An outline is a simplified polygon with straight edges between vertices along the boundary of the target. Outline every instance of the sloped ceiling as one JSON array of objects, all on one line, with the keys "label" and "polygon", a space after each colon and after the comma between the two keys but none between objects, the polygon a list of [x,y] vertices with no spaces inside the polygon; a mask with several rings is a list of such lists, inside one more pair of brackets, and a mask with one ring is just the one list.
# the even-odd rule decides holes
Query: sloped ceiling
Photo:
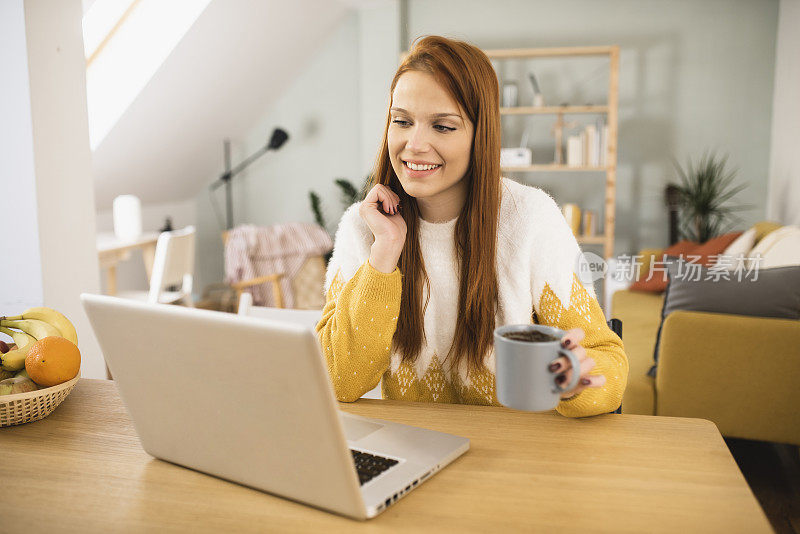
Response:
[{"label": "sloped ceiling", "polygon": [[250,129],[323,45],[352,4],[344,1],[317,0],[213,0],[93,154],[93,174],[95,182],[96,210],[110,210],[114,196],[134,193],[145,203],[162,203],[192,198],[215,179],[223,169],[223,138],[235,140]]}]

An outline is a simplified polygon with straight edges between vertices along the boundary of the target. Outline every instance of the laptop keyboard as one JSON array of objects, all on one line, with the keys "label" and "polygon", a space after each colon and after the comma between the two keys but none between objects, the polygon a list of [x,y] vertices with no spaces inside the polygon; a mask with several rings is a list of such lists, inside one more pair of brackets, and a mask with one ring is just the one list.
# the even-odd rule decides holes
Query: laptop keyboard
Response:
[{"label": "laptop keyboard", "polygon": [[367,453],[351,449],[360,484],[360,486],[397,464],[397,460]]}]

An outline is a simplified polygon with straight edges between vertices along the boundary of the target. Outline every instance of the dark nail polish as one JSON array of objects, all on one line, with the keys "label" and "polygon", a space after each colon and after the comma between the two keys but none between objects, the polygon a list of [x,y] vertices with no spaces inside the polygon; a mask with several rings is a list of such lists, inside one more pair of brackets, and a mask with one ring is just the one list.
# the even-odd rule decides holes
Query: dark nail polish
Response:
[{"label": "dark nail polish", "polygon": [[570,341],[568,340],[566,340],[561,343],[562,347],[567,348],[569,348],[570,344]]},{"label": "dark nail polish", "polygon": [[549,369],[549,371],[554,372],[560,369],[560,363],[557,362],[555,363],[550,364]]},{"label": "dark nail polish", "polygon": [[559,384],[563,384],[566,380],[566,376],[562,375],[561,375],[556,378],[556,382]]},{"label": "dark nail polish", "polygon": [[588,378],[584,378],[579,382],[583,385],[588,385],[590,384],[590,380]]}]

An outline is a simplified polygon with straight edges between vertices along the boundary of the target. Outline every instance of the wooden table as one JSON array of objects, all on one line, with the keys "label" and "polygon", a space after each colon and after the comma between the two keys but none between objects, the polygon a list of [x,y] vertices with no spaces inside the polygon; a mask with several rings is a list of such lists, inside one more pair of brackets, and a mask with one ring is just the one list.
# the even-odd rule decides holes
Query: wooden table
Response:
[{"label": "wooden table", "polygon": [[129,258],[132,251],[140,249],[142,253],[146,272],[149,280],[152,273],[152,269],[159,232],[148,232],[131,241],[122,241],[116,238],[113,233],[101,233],[97,235],[96,244],[101,268],[107,269],[107,295],[116,295],[117,284],[116,269],[118,263]]},{"label": "wooden table", "polygon": [[471,450],[375,519],[365,522],[354,521],[154,459],[144,452],[113,382],[82,379],[67,399],[46,420],[0,429],[3,482],[0,532],[155,532],[358,531],[537,532],[601,531],[654,532],[771,532],[770,526],[715,426],[705,420],[629,415],[608,415],[583,419],[568,419],[555,414],[529,414],[503,408],[364,400],[340,406],[346,411],[468,436]]}]

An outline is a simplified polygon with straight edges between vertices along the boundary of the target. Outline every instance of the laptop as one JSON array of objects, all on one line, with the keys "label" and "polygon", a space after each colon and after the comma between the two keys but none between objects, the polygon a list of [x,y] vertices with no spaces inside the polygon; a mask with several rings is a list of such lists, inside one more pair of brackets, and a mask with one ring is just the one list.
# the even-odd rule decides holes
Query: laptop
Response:
[{"label": "laptop", "polygon": [[162,304],[153,304],[101,295],[81,294],[81,299],[102,351],[145,451],[154,457],[276,495],[356,519],[375,517],[470,448],[468,438],[339,412],[316,332],[307,325]]}]

